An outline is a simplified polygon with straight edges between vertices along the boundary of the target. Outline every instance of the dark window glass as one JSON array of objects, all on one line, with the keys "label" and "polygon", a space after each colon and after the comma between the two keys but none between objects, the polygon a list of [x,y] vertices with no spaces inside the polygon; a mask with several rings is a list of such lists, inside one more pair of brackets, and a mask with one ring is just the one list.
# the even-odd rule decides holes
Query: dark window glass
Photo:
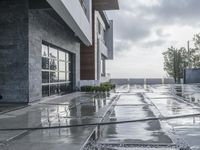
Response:
[{"label": "dark window glass", "polygon": [[67,73],[66,78],[67,81],[70,81],[70,73]]},{"label": "dark window glass", "polygon": [[42,86],[42,96],[44,97],[49,96],[49,85],[45,86]]},{"label": "dark window glass", "polygon": [[56,85],[50,85],[50,95],[55,95],[59,93],[59,88],[58,87],[60,86]]},{"label": "dark window glass", "polygon": [[42,74],[42,83],[49,83],[49,72],[43,71]]},{"label": "dark window glass", "polygon": [[42,57],[48,57],[49,55],[48,50],[48,46],[44,45],[42,45],[42,49],[41,54],[42,52]]},{"label": "dark window glass", "polygon": [[66,63],[65,62],[59,61],[59,71],[65,71],[66,67]]},{"label": "dark window glass", "polygon": [[59,72],[59,81],[61,82],[65,82],[66,80],[65,74],[66,76],[65,72]]},{"label": "dark window glass", "polygon": [[61,84],[60,87],[60,93],[62,94],[66,94],[67,92],[67,84]]},{"label": "dark window glass", "polygon": [[68,68],[69,73],[70,72],[72,71],[72,64],[70,62],[68,65],[69,70]]},{"label": "dark window glass", "polygon": [[57,60],[53,59],[51,59],[50,62],[50,70],[57,71],[58,69],[58,64]]},{"label": "dark window glass", "polygon": [[59,59],[65,61],[65,52],[59,51]]},{"label": "dark window glass", "polygon": [[52,58],[57,59],[58,57],[57,58],[58,53],[57,55],[58,52],[57,49],[55,49],[51,47],[49,49],[49,56]]},{"label": "dark window glass", "polygon": [[49,67],[49,59],[48,58],[44,58],[43,56],[42,61],[42,69],[47,69],[48,71]]},{"label": "dark window glass", "polygon": [[50,72],[50,83],[58,82],[58,72]]}]

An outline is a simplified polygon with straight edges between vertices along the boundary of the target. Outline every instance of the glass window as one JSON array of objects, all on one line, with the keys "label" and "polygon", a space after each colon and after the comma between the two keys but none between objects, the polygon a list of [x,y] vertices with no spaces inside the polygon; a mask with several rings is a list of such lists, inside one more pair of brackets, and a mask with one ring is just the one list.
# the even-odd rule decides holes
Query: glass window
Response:
[{"label": "glass window", "polygon": [[52,58],[56,59],[58,54],[56,53],[58,53],[57,49],[55,49],[51,47],[49,49],[49,54],[50,58]]},{"label": "glass window", "polygon": [[43,73],[42,71],[42,83],[49,83],[49,72],[44,71]]},{"label": "glass window", "polygon": [[65,82],[66,80],[65,74],[66,76],[65,72],[59,72],[59,81],[61,82]]},{"label": "glass window", "polygon": [[71,77],[70,73],[67,73],[66,78],[67,76],[66,80],[69,81],[70,81],[70,75]]},{"label": "glass window", "polygon": [[59,88],[58,87],[60,86],[56,85],[50,85],[50,95],[54,95],[59,93]]},{"label": "glass window", "polygon": [[65,52],[59,51],[59,59],[65,61]]},{"label": "glass window", "polygon": [[101,34],[101,24],[99,20],[98,21],[98,33]]},{"label": "glass window", "polygon": [[70,54],[66,53],[66,61],[69,61],[69,55]]},{"label": "glass window", "polygon": [[50,62],[50,70],[57,71],[58,69],[58,64],[57,60],[53,59],[51,59]]},{"label": "glass window", "polygon": [[66,69],[66,63],[65,62],[59,61],[59,71],[65,71]]},{"label": "glass window", "polygon": [[49,85],[45,86],[42,86],[42,96],[44,97],[49,96]]},{"label": "glass window", "polygon": [[58,72],[50,72],[50,83],[53,83],[58,82]]},{"label": "glass window", "polygon": [[47,58],[43,57],[42,60],[42,69],[44,69],[48,70],[49,68],[49,58]]},{"label": "glass window", "polygon": [[67,84],[60,84],[60,93],[62,94],[66,94],[67,92]]},{"label": "glass window", "polygon": [[42,44],[42,57],[48,57],[49,55],[48,50],[48,46]]},{"label": "glass window", "polygon": [[61,94],[65,93],[70,92],[72,88],[71,86],[72,84],[67,83],[70,82],[71,82],[71,68],[72,70],[71,59],[72,59],[71,54],[48,46],[43,45],[42,50],[42,84],[43,82],[42,89],[42,95],[43,97],[57,94]]}]

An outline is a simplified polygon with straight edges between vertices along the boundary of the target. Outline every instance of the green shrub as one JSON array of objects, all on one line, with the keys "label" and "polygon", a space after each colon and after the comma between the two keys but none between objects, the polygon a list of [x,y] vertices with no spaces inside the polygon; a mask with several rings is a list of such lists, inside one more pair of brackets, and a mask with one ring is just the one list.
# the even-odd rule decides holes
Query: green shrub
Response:
[{"label": "green shrub", "polygon": [[104,82],[106,83],[101,83],[100,86],[82,86],[81,89],[82,92],[109,92],[110,90],[115,88],[115,85],[112,84],[108,82]]},{"label": "green shrub", "polygon": [[82,92],[93,92],[94,91],[94,87],[92,86],[82,86],[81,89]]}]

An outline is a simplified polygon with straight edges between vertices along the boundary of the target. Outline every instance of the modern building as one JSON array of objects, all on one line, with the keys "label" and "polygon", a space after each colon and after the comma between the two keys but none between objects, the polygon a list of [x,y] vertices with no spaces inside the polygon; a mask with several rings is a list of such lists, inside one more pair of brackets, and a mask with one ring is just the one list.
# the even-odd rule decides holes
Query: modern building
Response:
[{"label": "modern building", "polygon": [[113,58],[113,21],[108,19],[108,18],[105,11],[108,10],[115,10],[119,9],[119,5],[117,0],[113,0],[108,2],[105,0],[95,0],[93,1],[92,14],[92,37],[93,41],[92,45],[88,47],[87,45],[81,44],[80,59],[81,64],[80,67],[80,76],[81,80],[80,85],[97,85],[100,83],[105,82],[109,80],[109,76],[106,72],[106,60],[112,60]]},{"label": "modern building", "polygon": [[[27,103],[40,100],[44,97],[69,93],[75,90],[80,84],[80,57],[83,45],[87,47],[93,45],[94,41],[93,25],[94,9],[91,7],[99,8],[111,6],[117,2],[117,0],[38,0],[1,0],[0,3],[0,79],[0,103]],[[102,12],[98,14],[106,24],[103,26],[106,30],[113,22],[106,21],[106,15]],[[104,56],[108,59],[108,54]],[[100,62],[92,62],[98,64]]]}]

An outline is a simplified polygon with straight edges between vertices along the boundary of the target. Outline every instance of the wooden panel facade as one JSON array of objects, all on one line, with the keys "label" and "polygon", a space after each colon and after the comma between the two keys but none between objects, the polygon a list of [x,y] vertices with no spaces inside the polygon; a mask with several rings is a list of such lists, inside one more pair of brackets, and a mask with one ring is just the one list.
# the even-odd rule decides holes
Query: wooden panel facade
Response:
[{"label": "wooden panel facade", "polygon": [[95,20],[94,11],[93,9],[92,16],[92,38],[93,42],[92,46],[86,47],[88,46],[85,46],[82,42],[81,46],[80,51],[80,80],[95,80],[95,46],[94,42],[95,44],[95,38],[94,40],[95,34]]}]

